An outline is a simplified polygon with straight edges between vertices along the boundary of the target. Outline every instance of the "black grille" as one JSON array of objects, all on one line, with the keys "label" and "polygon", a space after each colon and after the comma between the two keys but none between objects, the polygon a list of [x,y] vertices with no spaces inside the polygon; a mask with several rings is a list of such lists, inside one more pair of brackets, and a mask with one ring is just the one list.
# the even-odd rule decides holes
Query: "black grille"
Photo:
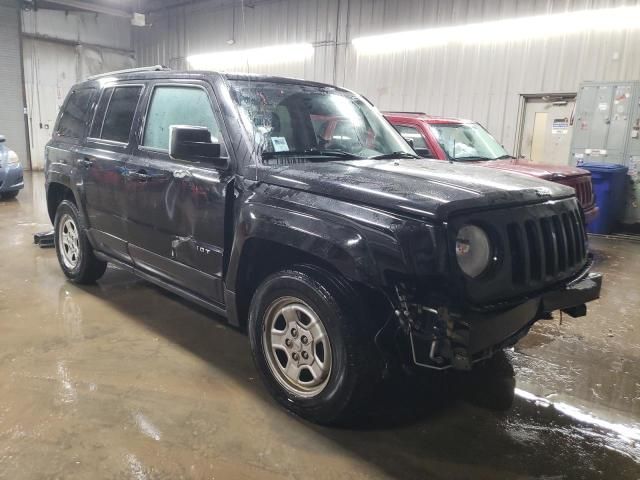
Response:
[{"label": "black grille", "polygon": [[581,215],[577,209],[571,209],[563,212],[538,218],[512,222],[507,225],[507,234],[509,245],[512,280],[516,285],[528,285],[550,281],[563,276],[583,266],[586,260],[585,233]]},{"label": "black grille", "polygon": [[[490,304],[544,290],[550,286],[575,277],[587,265],[586,234],[584,228],[582,210],[576,198],[568,198],[528,205],[461,214],[451,219],[450,224],[451,232],[457,232],[463,225],[474,224],[484,228],[489,234],[496,248],[493,263],[486,273],[476,278],[464,277],[466,298],[477,305]],[[455,235],[452,240],[452,254],[455,255]]]}]

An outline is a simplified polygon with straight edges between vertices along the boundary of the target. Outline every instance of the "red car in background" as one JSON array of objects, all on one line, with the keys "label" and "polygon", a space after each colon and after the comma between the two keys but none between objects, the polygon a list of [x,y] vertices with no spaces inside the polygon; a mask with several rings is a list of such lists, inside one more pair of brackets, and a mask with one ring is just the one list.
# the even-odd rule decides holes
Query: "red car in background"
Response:
[{"label": "red car in background", "polygon": [[423,113],[403,112],[384,112],[384,116],[393,124],[402,136],[413,145],[415,151],[422,157],[460,162],[482,162],[483,166],[529,175],[573,187],[584,212],[586,224],[597,216],[598,208],[595,204],[590,173],[583,169],[566,166],[538,164],[525,159],[518,159],[510,155],[492,135],[478,123],[466,120],[431,116]]}]

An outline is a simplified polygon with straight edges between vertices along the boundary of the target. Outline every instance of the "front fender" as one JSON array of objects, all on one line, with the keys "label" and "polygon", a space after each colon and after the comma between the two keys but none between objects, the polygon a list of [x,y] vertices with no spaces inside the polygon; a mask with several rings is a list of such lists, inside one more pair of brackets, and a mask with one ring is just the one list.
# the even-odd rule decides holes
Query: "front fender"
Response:
[{"label": "front fender", "polygon": [[377,284],[381,282],[376,262],[362,234],[357,228],[334,221],[330,222],[318,215],[308,212],[295,211],[281,206],[261,204],[245,204],[238,216],[226,283],[228,289],[235,290],[238,270],[241,254],[247,242],[253,239],[261,239],[299,250],[320,259],[330,264],[347,278],[369,284]]},{"label": "front fender", "polygon": [[[289,188],[244,180],[236,185],[232,211],[233,224],[229,225],[230,251],[225,274],[225,296],[229,317],[239,324],[241,313],[237,311],[236,293],[243,291],[246,279],[244,273],[249,262],[262,260],[265,256],[278,255],[284,258],[267,258],[275,268],[280,263],[285,268],[298,261],[307,262],[312,257],[318,259],[318,263],[341,273],[347,280],[356,282],[385,294],[393,293],[397,285],[405,279],[420,277],[427,280],[441,278],[446,260],[439,245],[444,237],[444,231],[441,226],[363,205]],[[440,288],[443,283],[439,280],[433,280],[430,285]],[[265,251],[256,251],[254,247],[261,248]],[[303,254],[305,259],[298,258],[298,254]]]}]

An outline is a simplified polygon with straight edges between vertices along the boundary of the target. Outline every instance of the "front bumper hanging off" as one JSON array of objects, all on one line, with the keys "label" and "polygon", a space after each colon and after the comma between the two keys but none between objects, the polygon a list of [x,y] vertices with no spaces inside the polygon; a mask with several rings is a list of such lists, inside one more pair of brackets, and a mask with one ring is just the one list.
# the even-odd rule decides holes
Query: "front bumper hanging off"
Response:
[{"label": "front bumper hanging off", "polygon": [[411,328],[409,332],[413,360],[416,365],[436,369],[451,368],[465,370],[470,369],[473,363],[489,356],[501,349],[514,344],[527,333],[534,323],[543,318],[548,318],[549,313],[558,310],[566,313],[573,317],[586,316],[586,303],[599,298],[602,280],[602,275],[598,273],[590,273],[585,276],[563,286],[526,300],[514,307],[486,311],[474,310],[459,312],[447,308],[429,309],[436,318],[426,324],[428,328]]}]

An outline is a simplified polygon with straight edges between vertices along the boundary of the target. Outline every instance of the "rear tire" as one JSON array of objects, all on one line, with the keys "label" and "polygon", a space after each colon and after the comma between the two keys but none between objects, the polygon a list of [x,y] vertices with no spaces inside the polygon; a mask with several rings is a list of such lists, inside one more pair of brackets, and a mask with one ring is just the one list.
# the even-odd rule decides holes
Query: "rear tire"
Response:
[{"label": "rear tire", "polygon": [[80,284],[90,284],[101,278],[107,268],[107,263],[96,258],[86,234],[86,229],[76,205],[68,200],[64,200],[58,205],[54,222],[54,242],[59,263],[64,273],[72,282]]},{"label": "rear tire", "polygon": [[362,323],[363,310],[354,294],[348,296],[331,275],[320,270],[301,267],[275,273],[262,282],[252,298],[249,315],[249,335],[254,360],[265,384],[277,401],[290,411],[308,420],[322,424],[342,424],[351,422],[364,404],[377,383],[373,347],[373,334],[367,334],[371,329]]},{"label": "rear tire", "polygon": [[16,198],[19,192],[19,190],[14,190],[16,191],[5,192],[0,194],[1,198],[6,200]]}]

